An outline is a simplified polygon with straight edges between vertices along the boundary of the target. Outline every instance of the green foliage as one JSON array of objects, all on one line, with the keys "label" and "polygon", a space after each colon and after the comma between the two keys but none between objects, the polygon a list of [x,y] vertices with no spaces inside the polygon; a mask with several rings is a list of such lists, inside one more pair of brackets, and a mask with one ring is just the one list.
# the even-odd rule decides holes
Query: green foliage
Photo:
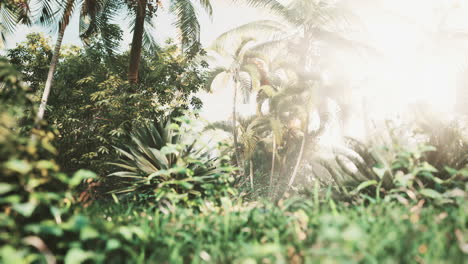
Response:
[{"label": "green foliage", "polygon": [[217,199],[233,191],[230,187],[232,168],[229,164],[229,159],[221,153],[215,153],[216,149],[205,145],[198,140],[202,134],[194,132],[191,120],[186,118],[178,118],[174,120],[170,117],[165,120],[157,121],[137,128],[130,134],[131,142],[121,147],[116,148],[121,155],[121,160],[110,164],[120,169],[110,175],[114,177],[106,181],[117,186],[109,193],[120,194],[127,194],[140,200],[161,202],[162,201],[178,204],[179,202],[190,206],[197,206],[201,204],[203,199]]},{"label": "green foliage", "polygon": [[[459,128],[454,127],[446,123],[438,125],[438,135],[431,131],[422,132],[418,125],[414,133],[408,132],[409,126],[405,125],[401,127],[389,126],[382,133],[380,140],[373,139],[365,144],[349,138],[350,150],[340,150],[335,153],[335,160],[329,161],[322,161],[321,164],[331,176],[337,187],[337,191],[346,197],[363,194],[372,200],[384,197],[388,200],[394,199],[405,204],[413,203],[423,199],[433,201],[438,204],[443,204],[447,203],[456,204],[467,197],[466,190],[468,179],[468,160],[466,155],[468,148],[468,142]],[[439,137],[443,134],[450,135],[450,137]]]},{"label": "green foliage", "polygon": [[[88,171],[80,170],[71,177],[59,172],[59,168],[53,158],[56,151],[51,142],[55,135],[50,131],[32,129],[34,130],[19,129],[20,123],[31,123],[30,116],[17,113],[32,111],[32,105],[27,96],[29,91],[22,81],[22,77],[4,60],[0,60],[0,85],[2,89],[0,93],[1,106],[0,111],[0,222],[0,260],[5,263],[53,262],[55,258],[50,251],[61,250],[61,246],[54,243],[44,243],[44,238],[66,235],[63,228],[56,226],[63,223],[73,200],[72,190],[78,186],[84,178],[95,177],[96,175]],[[10,110],[13,106],[15,111]]]},{"label": "green foliage", "polygon": [[467,213],[463,208],[438,208],[417,206],[410,208],[397,203],[385,203],[350,206],[335,202],[329,198],[315,202],[310,196],[279,201],[278,205],[262,202],[247,204],[233,202],[223,198],[220,207],[207,202],[198,211],[177,207],[155,211],[136,206],[132,203],[124,203],[112,205],[97,203],[86,211],[86,215],[92,216],[93,221],[82,221],[81,237],[88,243],[72,250],[97,262],[103,261],[115,263],[143,262],[196,263],[257,263],[261,262],[304,263],[410,263],[417,260],[429,263],[462,263],[465,256],[462,247],[467,244],[459,234],[466,234]]},{"label": "green foliage", "polygon": [[15,65],[18,71],[24,74],[24,81],[28,82],[30,88],[34,91],[41,91],[45,83],[45,79],[48,73],[50,60],[52,59],[52,49],[50,45],[50,38],[46,38],[43,34],[37,33],[33,33],[26,36],[26,41],[17,45],[15,48],[8,50],[7,55],[10,59],[11,64]]},{"label": "green foliage", "polygon": [[[115,160],[117,154],[111,146],[125,140],[124,133],[138,123],[156,119],[168,110],[180,113],[185,109],[201,107],[201,101],[192,95],[202,87],[204,80],[203,65],[198,65],[182,57],[178,52],[176,46],[170,43],[156,53],[145,53],[142,62],[139,85],[130,87],[126,79],[128,53],[109,57],[104,44],[96,42],[85,48],[71,47],[64,49],[56,73],[53,91],[49,99],[46,120],[60,131],[60,136],[55,142],[60,155],[56,158],[58,162],[68,173],[85,167],[104,175],[108,173],[107,161]],[[9,59],[18,69],[24,72],[32,87],[42,87],[46,77],[43,70],[48,68],[47,55],[48,41],[39,35],[30,35],[26,42],[9,51]],[[38,88],[36,95],[38,100],[40,92]],[[28,62],[30,57],[34,62]]]}]

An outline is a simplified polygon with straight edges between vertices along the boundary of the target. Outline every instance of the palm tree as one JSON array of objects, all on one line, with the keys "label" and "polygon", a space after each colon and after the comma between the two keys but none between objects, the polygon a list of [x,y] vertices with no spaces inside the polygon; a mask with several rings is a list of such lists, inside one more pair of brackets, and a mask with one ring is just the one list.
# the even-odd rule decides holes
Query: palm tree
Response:
[{"label": "palm tree", "polygon": [[[95,20],[99,13],[103,12],[109,14],[114,9],[107,0],[69,0],[62,2],[57,1],[52,3],[40,0],[39,3],[43,4],[42,10],[43,10],[38,21],[41,23],[54,26],[58,23],[58,34],[45,85],[40,104],[36,118],[36,124],[43,120],[49,95],[52,87],[54,74],[57,66],[63,39],[66,30],[69,24],[71,18],[77,6],[81,4],[80,21],[80,28],[81,32],[80,36],[84,39],[92,33],[90,32],[97,32],[101,29],[98,27],[86,27],[87,21],[91,19],[93,25],[96,25]],[[53,11],[54,8],[58,10]]]},{"label": "palm tree", "polygon": [[210,57],[216,62],[222,61],[221,65],[216,67],[209,73],[209,77],[207,83],[207,89],[212,91],[212,85],[216,80],[227,76],[226,80],[230,80],[234,81],[232,115],[232,127],[233,140],[235,151],[236,163],[243,171],[244,165],[239,150],[237,130],[237,102],[238,104],[237,94],[239,89],[242,93],[242,98],[244,103],[248,103],[252,91],[259,91],[266,79],[267,72],[262,69],[260,57],[269,57],[261,48],[263,42],[269,43],[277,33],[285,34],[284,26],[275,21],[264,20],[246,24],[228,31],[218,37],[211,46],[211,50],[216,53]]},{"label": "palm tree", "polygon": [[[134,20],[132,24],[133,28],[133,36],[131,45],[129,69],[128,72],[128,79],[131,84],[135,84],[138,83],[138,74],[140,63],[143,43],[146,39],[150,38],[147,33],[148,32],[148,28],[151,24],[151,19],[158,9],[159,6],[163,4],[164,0],[158,0],[154,1],[148,0],[124,0]],[[167,0],[169,3],[169,11],[176,16],[176,20],[174,24],[180,32],[180,36],[183,49],[187,50],[191,50],[198,47],[200,39],[200,27],[196,13],[196,9],[192,0]],[[212,14],[212,8],[209,0],[196,0],[206,12],[211,16]]]},{"label": "palm tree", "polygon": [[238,142],[239,146],[239,153],[241,153],[242,163],[249,162],[249,178],[250,184],[252,189],[254,189],[254,168],[253,157],[258,145],[261,141],[265,140],[265,131],[269,130],[268,120],[262,117],[254,116],[243,118],[242,117],[238,118],[238,122],[234,128],[233,123],[224,121],[215,122],[207,126],[204,130],[221,130],[234,135],[234,131],[236,131],[239,138]]},{"label": "palm tree", "polygon": [[[275,40],[276,46],[282,42],[287,43],[280,53],[280,57],[285,58],[276,64],[295,73],[297,84],[292,89],[280,89],[274,85],[266,89],[270,91],[268,96],[263,95],[263,99],[276,100],[290,100],[291,96],[295,97],[293,90],[302,85],[306,98],[314,93],[311,83],[320,82],[321,78],[318,70],[326,67],[323,57],[329,54],[332,55],[337,46],[342,50],[346,48],[354,51],[376,52],[372,48],[344,37],[339,32],[334,30],[334,25],[340,25],[342,20],[353,18],[352,13],[338,5],[329,4],[327,1],[293,0],[287,2],[276,0],[243,0],[252,6],[268,9],[280,18],[278,23],[284,23],[284,31],[291,33]],[[307,145],[308,129],[308,122],[312,108],[310,103],[304,102],[304,108],[296,111],[300,115],[303,138],[298,151],[298,156],[288,183],[288,188],[292,186],[297,174],[304,153],[304,149]],[[271,182],[273,182],[275,168],[276,150],[272,154],[272,163]],[[321,113],[321,133],[324,131],[327,113]],[[277,112],[272,117],[275,121],[278,117],[279,111],[275,109],[272,113]],[[273,137],[273,144],[276,148],[276,141],[277,137]],[[317,48],[318,42],[326,44],[321,45]],[[284,92],[292,94],[285,97]],[[279,69],[270,70],[270,74],[277,70]],[[269,44],[269,49],[275,45]],[[266,64],[272,64],[271,60]],[[286,166],[280,163],[280,167]]]},{"label": "palm tree", "polygon": [[238,45],[232,53],[218,48],[217,54],[225,54],[225,64],[214,68],[209,74],[209,78],[207,82],[207,86],[208,90],[212,90],[212,84],[223,76],[227,76],[226,80],[232,80],[234,84],[233,87],[232,121],[232,130],[234,145],[236,161],[237,166],[242,170],[244,166],[239,152],[239,148],[237,130],[237,107],[238,97],[237,99],[238,90],[241,90],[243,102],[247,103],[253,88],[259,85],[256,77],[258,74],[254,65],[250,64],[247,56],[245,56],[249,46],[254,40],[250,38],[244,38]]}]

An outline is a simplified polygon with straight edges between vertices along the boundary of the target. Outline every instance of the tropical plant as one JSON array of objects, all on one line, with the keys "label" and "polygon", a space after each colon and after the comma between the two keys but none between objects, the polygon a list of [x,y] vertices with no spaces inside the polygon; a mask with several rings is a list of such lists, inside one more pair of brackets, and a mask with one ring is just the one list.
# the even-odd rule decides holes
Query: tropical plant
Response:
[{"label": "tropical plant", "polygon": [[13,0],[11,1],[2,1],[0,4],[0,48],[4,47],[6,41],[6,37],[14,31],[15,27],[19,24],[31,24],[30,15],[30,9],[28,0]]},{"label": "tropical plant", "polygon": [[[269,57],[275,55],[263,47],[265,42],[270,44],[277,34],[285,34],[285,30],[283,25],[274,21],[257,21],[252,23],[248,23],[228,31],[220,35],[212,44],[207,56],[211,59],[212,69],[208,76],[208,80],[206,84],[208,90],[215,91],[218,87],[214,87],[214,83],[222,79],[223,83],[217,85],[233,86],[232,124],[231,128],[237,127],[237,115],[238,93],[240,91],[243,104],[249,103],[252,93],[256,92],[260,93],[262,86],[268,84],[267,75],[269,72],[264,68],[265,64]],[[237,166],[243,169],[244,165],[238,150],[239,146],[238,142],[237,131],[232,130]]]},{"label": "tropical plant", "polygon": [[109,192],[113,194],[126,195],[148,201],[182,203],[191,206],[198,206],[203,199],[216,199],[229,193],[231,177],[230,173],[234,170],[228,165],[229,159],[215,153],[216,149],[205,146],[198,141],[199,134],[188,132],[191,128],[190,119],[184,118],[169,118],[145,125],[136,129],[130,134],[131,142],[120,147],[116,147],[122,156],[118,162],[111,163],[117,170],[109,175],[109,183],[115,186]]},{"label": "tropical plant", "polygon": [[[313,164],[323,167],[332,180],[337,186],[337,192],[349,197],[363,192],[379,199],[384,196],[388,199],[395,199],[406,204],[410,201],[416,201],[422,198],[431,199],[439,203],[454,203],[458,197],[465,197],[465,193],[468,171],[467,140],[461,129],[451,124],[439,121],[437,131],[429,128],[426,121],[414,121],[415,127],[408,129],[409,125],[397,126],[388,123],[385,129],[380,130],[380,136],[372,137],[368,142],[363,143],[353,139],[348,139],[349,149],[336,149],[334,160],[322,160]],[[430,119],[431,126],[437,123],[433,115]],[[324,180],[324,175],[314,175],[319,179]]]},{"label": "tropical plant", "polygon": [[[322,84],[319,69],[327,67],[325,56],[331,56],[335,47],[356,49],[369,48],[364,45],[343,37],[335,27],[343,20],[342,6],[331,4],[325,1],[311,1],[297,0],[289,1],[285,4],[281,1],[247,0],[246,2],[255,7],[261,7],[269,9],[283,19],[276,21],[256,21],[231,30],[220,37],[215,43],[217,48],[225,45],[242,43],[239,39],[248,41],[250,36],[261,35],[267,35],[258,40],[246,50],[244,56],[251,65],[257,80],[257,112],[259,116],[264,115],[261,109],[266,105],[270,106],[266,115],[272,121],[271,128],[275,130],[272,134],[272,157],[270,179],[270,186],[272,186],[277,173],[284,174],[284,170],[292,172],[284,186],[292,187],[302,162],[302,158],[306,148],[310,147],[306,140],[311,137],[311,142],[322,133],[330,120],[327,105],[327,98],[320,102],[314,99],[318,93],[331,96],[332,90]],[[291,122],[297,123],[303,137],[296,146],[287,140],[282,140],[283,137],[288,138],[291,134],[286,133]],[[321,128],[316,131],[309,131],[309,121],[314,110],[319,111]],[[328,44],[321,45],[318,51],[317,47],[319,42]],[[285,156],[280,155],[277,149],[281,149]],[[280,186],[277,180],[275,186]],[[276,165],[278,159],[279,169]],[[295,162],[290,161],[295,158]]]},{"label": "tropical plant", "polygon": [[[55,27],[58,23],[58,33],[55,46],[43,92],[38,111],[37,110],[36,124],[43,120],[50,92],[52,87],[54,76],[58,62],[63,39],[71,18],[77,5],[81,5],[80,17],[83,25],[87,23],[82,21],[88,21],[89,17],[95,18],[98,13],[103,12],[109,13],[114,8],[108,8],[107,1],[103,0],[68,0],[63,2],[59,1],[51,1],[55,3],[50,4],[49,1],[39,1],[41,2],[45,2],[45,6],[43,10],[47,10],[41,14],[40,22],[50,25],[52,24]],[[96,31],[99,29],[92,27],[86,27],[82,26],[79,28],[88,30],[92,28]],[[107,24],[103,25],[94,22],[93,25],[107,26]],[[84,33],[89,36],[89,32],[82,32],[81,36],[84,37]],[[53,11],[52,11],[54,7],[58,9]]]},{"label": "tropical plant", "polygon": [[[171,110],[180,114],[186,109],[197,109],[201,107],[201,101],[193,94],[203,88],[205,77],[203,63],[195,63],[178,53],[176,46],[168,42],[166,46],[158,48],[158,54],[143,52],[140,86],[131,93],[127,93],[128,85],[126,81],[127,74],[128,52],[121,54],[109,54],[103,39],[92,41],[87,47],[67,47],[62,50],[62,57],[56,72],[54,86],[58,88],[51,92],[48,107],[50,111],[48,119],[61,133],[54,143],[60,153],[56,160],[66,173],[71,173],[81,168],[86,168],[106,176],[109,172],[107,162],[116,159],[116,151],[111,147],[118,142],[126,142],[125,131],[131,130],[135,124],[156,119]],[[38,35],[27,36],[27,41],[8,51],[8,57],[15,67],[23,73],[25,81],[29,82],[35,94],[31,97],[36,101],[40,94],[40,89],[45,81],[45,77],[42,73],[47,71],[47,57],[51,55],[49,43],[47,39]],[[93,68],[92,73],[87,69]]]},{"label": "tropical plant", "polygon": [[[51,131],[34,129],[28,130],[28,124],[32,124],[34,116],[26,113],[34,113],[34,106],[28,97],[30,91],[20,75],[5,59],[0,59],[0,173],[1,177],[0,182],[0,261],[7,263],[20,263],[25,261],[54,263],[56,259],[52,251],[56,252],[57,246],[53,239],[47,240],[48,238],[62,235],[67,228],[59,225],[68,220],[71,203],[76,201],[73,195],[73,191],[85,178],[97,176],[93,172],[81,170],[69,177],[59,171],[59,168],[54,159],[56,151],[52,143],[55,133]],[[35,135],[37,140],[29,140],[31,132]]]},{"label": "tropical plant", "polygon": [[[235,180],[239,181],[238,187],[242,186],[249,179],[251,189],[254,190],[254,180],[255,168],[254,164],[255,154],[260,144],[264,143],[265,137],[269,132],[270,127],[269,124],[269,120],[262,117],[252,116],[244,118],[242,117],[238,118],[237,127],[233,128],[232,122],[224,121],[220,121],[212,123],[206,126],[204,130],[218,130],[226,132],[232,135],[234,130],[236,129],[239,141],[239,153],[242,160],[241,164],[245,164],[248,160],[249,176],[244,181],[241,177]],[[265,160],[259,160],[259,162],[265,162]]]},{"label": "tropical plant", "polygon": [[256,78],[258,75],[255,65],[249,64],[248,60],[245,56],[246,49],[248,48],[248,44],[254,41],[253,39],[245,39],[240,44],[233,52],[228,55],[226,65],[216,67],[216,68],[209,73],[208,81],[206,85],[209,90],[213,89],[212,85],[217,80],[224,77],[226,81],[233,81],[232,126],[231,125],[233,137],[235,157],[237,166],[243,169],[244,165],[241,157],[239,151],[238,137],[236,128],[237,126],[237,109],[238,99],[237,94],[239,88],[242,94],[242,99],[244,103],[248,102],[254,85],[259,82]]},{"label": "tropical plant", "polygon": [[[139,79],[139,71],[143,43],[152,43],[152,37],[150,33],[153,26],[152,19],[161,6],[162,7],[165,1],[157,0],[153,1],[149,0],[123,0],[132,19],[131,27],[133,31],[132,41],[130,55],[130,61],[128,71],[128,81],[132,84],[137,84]],[[188,51],[189,54],[195,55],[200,48],[200,27],[196,12],[196,8],[192,0],[170,0],[168,4],[168,11],[176,16],[176,20],[174,24],[179,31],[183,51]],[[197,0],[196,2],[211,16],[212,14],[212,8],[209,0]],[[112,0],[114,1],[121,2],[121,0]]]},{"label": "tropical plant", "polygon": [[11,49],[7,50],[7,56],[11,64],[16,67],[17,70],[22,73],[24,81],[28,83],[30,88],[40,99],[40,91],[42,91],[49,69],[49,65],[53,52],[50,43],[50,39],[39,33],[35,33],[26,35],[26,41],[17,44],[17,46]]}]

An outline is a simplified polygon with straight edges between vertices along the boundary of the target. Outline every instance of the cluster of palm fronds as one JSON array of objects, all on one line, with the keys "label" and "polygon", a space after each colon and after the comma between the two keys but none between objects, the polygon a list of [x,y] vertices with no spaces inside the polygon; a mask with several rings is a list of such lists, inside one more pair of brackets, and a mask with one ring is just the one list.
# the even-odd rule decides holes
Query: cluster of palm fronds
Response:
[{"label": "cluster of palm fronds", "polygon": [[[335,89],[324,84],[321,79],[320,72],[328,67],[325,57],[331,56],[338,45],[341,51],[346,50],[351,51],[368,49],[368,47],[344,37],[334,26],[342,21],[349,11],[343,12],[343,6],[330,4],[323,1],[293,0],[285,4],[280,1],[253,0],[247,2],[256,7],[268,8],[281,18],[276,20],[262,20],[249,23],[222,34],[215,42],[208,53],[212,55],[211,62],[214,66],[207,83],[208,88],[218,81],[225,80],[224,85],[232,85],[233,99],[232,123],[227,127],[225,123],[223,128],[231,131],[234,145],[233,157],[245,178],[254,189],[254,174],[266,176],[271,195],[283,192],[292,187],[303,164],[304,154],[317,142],[317,138],[325,132],[329,119],[328,110],[323,107],[324,103],[318,99],[318,93],[322,94],[321,98],[332,97]],[[237,116],[238,93],[241,93],[244,104],[255,95],[256,115],[244,120]],[[256,162],[268,165],[267,171],[254,171],[257,151],[265,157]],[[320,127],[312,129],[311,124],[312,115],[314,111],[320,112]],[[316,50],[319,42],[328,44]],[[244,172],[249,167],[249,173]]]}]

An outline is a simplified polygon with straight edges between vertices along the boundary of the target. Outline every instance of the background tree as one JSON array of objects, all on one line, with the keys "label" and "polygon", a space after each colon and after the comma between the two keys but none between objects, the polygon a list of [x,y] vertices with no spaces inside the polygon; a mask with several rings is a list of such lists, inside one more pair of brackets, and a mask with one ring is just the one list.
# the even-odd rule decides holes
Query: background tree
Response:
[{"label": "background tree", "polygon": [[58,10],[43,12],[39,20],[41,22],[54,27],[58,24],[58,32],[55,46],[48,73],[36,118],[36,123],[39,123],[43,119],[53,82],[54,75],[58,62],[63,39],[66,29],[77,5],[81,5],[81,20],[84,21],[89,16],[93,19],[99,11],[105,7],[106,0],[68,0],[63,2],[57,2],[48,7],[49,9],[54,8]]},{"label": "background tree", "polygon": [[[128,89],[127,76],[128,53],[109,55],[102,39],[84,48],[68,47],[62,51],[62,58],[59,62],[55,78],[55,88],[51,93],[49,103],[50,112],[49,123],[56,127],[61,135],[56,141],[57,147],[61,154],[56,160],[69,172],[84,167],[106,175],[108,167],[105,162],[116,158],[116,153],[111,145],[128,142],[125,133],[137,124],[159,119],[169,110],[181,115],[183,109],[196,108],[201,107],[201,101],[192,95],[203,87],[205,76],[204,63],[196,63],[181,56],[176,45],[170,42],[156,53],[143,52],[140,86],[132,93],[121,93]],[[37,34],[28,37],[26,42],[9,51],[9,58],[19,70],[32,70],[31,76],[42,76],[42,79],[30,79],[33,86],[38,86],[45,81],[45,76],[37,74],[33,71],[41,71],[48,66],[44,59],[40,65],[23,69],[22,65],[28,65],[28,59],[32,57],[41,57],[47,54],[44,47],[39,48],[39,44],[49,45],[48,40]]]},{"label": "background tree", "polygon": [[[248,102],[254,85],[258,82],[257,78],[258,74],[255,68],[248,64],[248,59],[245,55],[249,44],[255,40],[247,38],[241,41],[237,47],[226,56],[224,65],[216,67],[211,71],[206,85],[209,90],[213,89],[212,85],[215,81],[224,77],[225,83],[222,85],[228,85],[231,80],[233,84],[232,113],[232,129],[234,148],[237,166],[243,170],[244,165],[239,150],[237,130],[237,109],[238,99],[237,94],[239,89],[242,94],[242,99],[244,103]],[[218,50],[218,54],[223,53]]]},{"label": "background tree", "polygon": [[[138,83],[139,77],[139,70],[143,43],[151,41],[151,35],[149,30],[152,25],[151,19],[159,8],[166,1],[158,0],[153,1],[149,0],[124,0],[132,20],[131,27],[133,32],[128,73],[128,81],[132,84]],[[196,13],[196,9],[192,0],[168,0],[168,11],[176,16],[176,20],[174,24],[180,33],[182,48],[185,51],[190,51],[194,52],[194,49],[199,49],[200,33],[200,27]],[[212,14],[212,8],[209,0],[197,0],[203,9],[211,16]]]}]

